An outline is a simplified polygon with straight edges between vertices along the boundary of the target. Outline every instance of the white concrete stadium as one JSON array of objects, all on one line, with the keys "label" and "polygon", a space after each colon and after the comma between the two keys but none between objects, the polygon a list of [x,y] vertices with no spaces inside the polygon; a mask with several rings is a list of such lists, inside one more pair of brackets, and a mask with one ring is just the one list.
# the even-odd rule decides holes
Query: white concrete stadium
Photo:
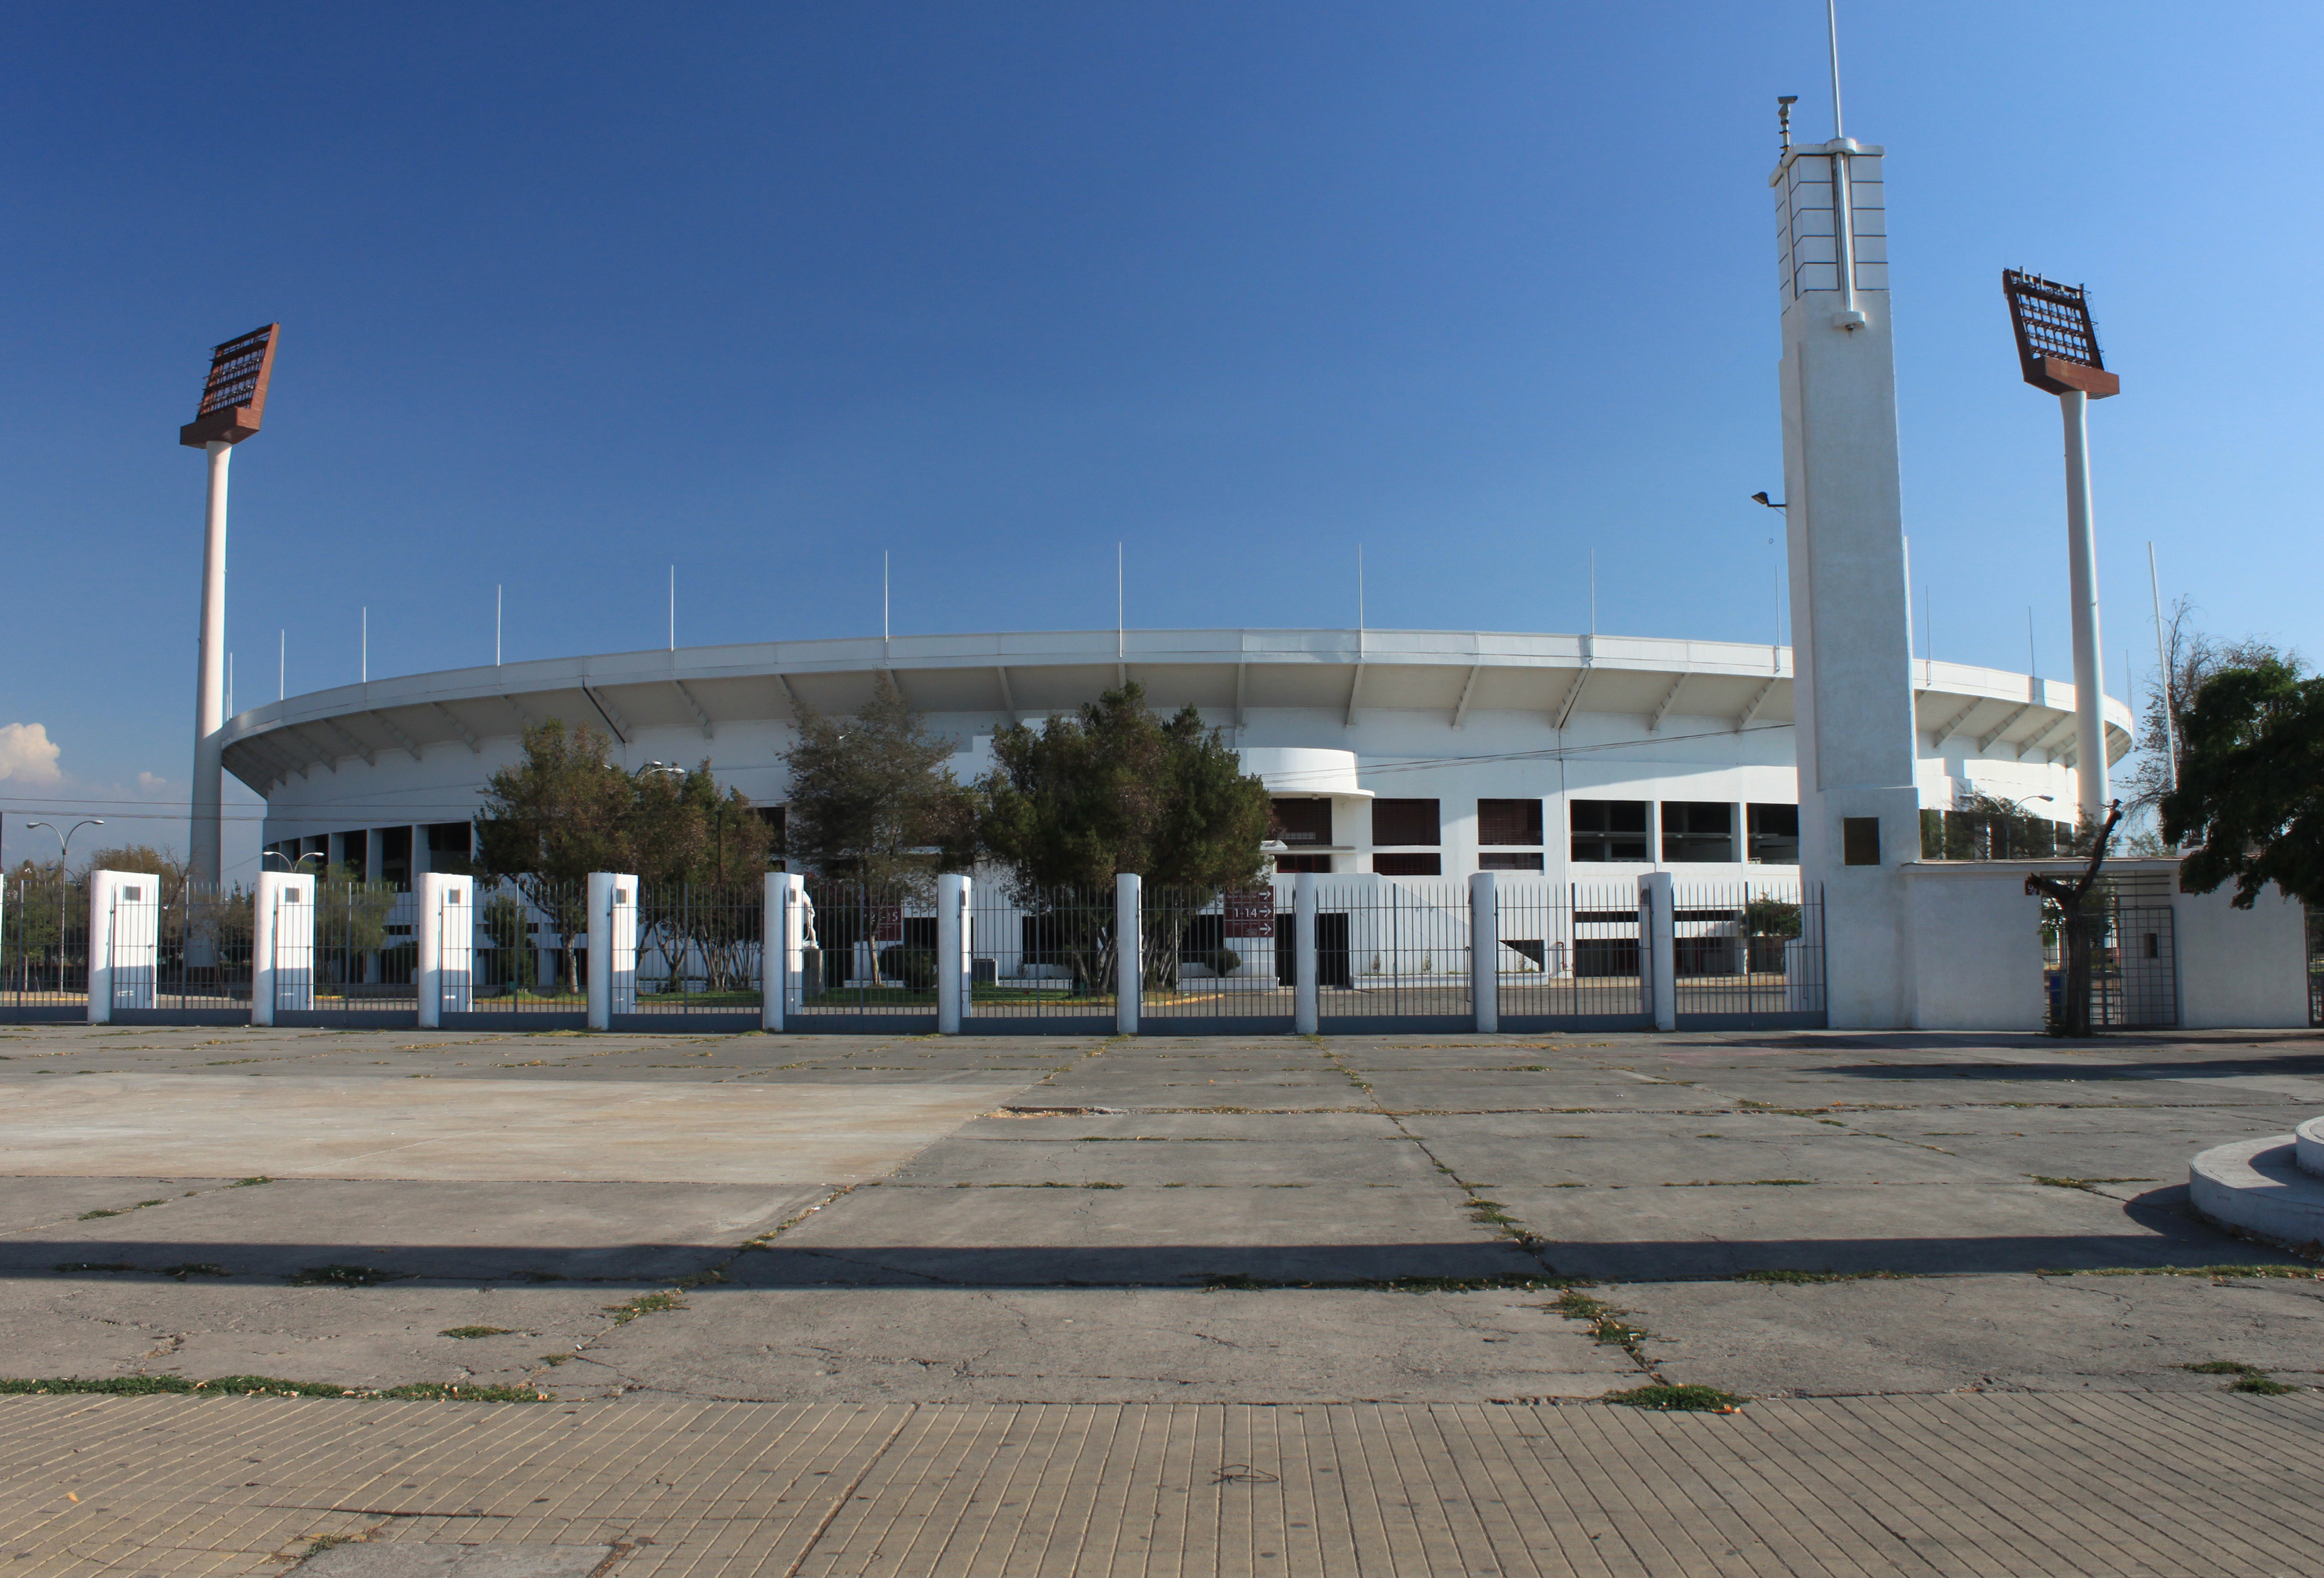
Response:
[{"label": "white concrete stadium", "polygon": [[[1290,851],[1284,868],[1454,878],[1482,869],[1539,872],[1555,881],[1617,881],[1676,864],[1692,879],[1767,878],[1798,859],[1791,650],[1769,645],[1578,635],[1370,630],[1211,630],[999,633],[757,643],[567,658],[404,676],[290,698],[241,713],[224,727],[226,768],[267,799],[263,844],[327,857],[390,881],[410,881],[442,853],[464,854],[486,776],[519,759],[523,727],[553,717],[609,734],[624,765],[710,761],[719,779],[769,807],[786,798],[785,752],[804,707],[841,714],[864,701],[883,668],[935,730],[957,741],[961,778],[984,771],[994,729],[1073,708],[1130,679],[1160,709],[1196,705],[1277,795]],[[2067,821],[2076,802],[2074,688],[2019,672],[1914,661],[1915,746],[1922,805],[1943,807],[1969,786]],[[2131,713],[2110,697],[2103,705],[2110,759],[2130,748]]]}]

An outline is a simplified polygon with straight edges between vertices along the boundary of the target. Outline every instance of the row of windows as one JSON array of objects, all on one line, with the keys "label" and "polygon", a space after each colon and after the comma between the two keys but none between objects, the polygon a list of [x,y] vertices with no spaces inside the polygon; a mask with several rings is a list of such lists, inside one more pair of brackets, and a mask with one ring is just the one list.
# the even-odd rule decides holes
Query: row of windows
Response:
[{"label": "row of windows", "polygon": [[[1798,812],[1795,804],[1751,804],[1745,807],[1745,826],[1737,828],[1736,804],[1714,802],[1574,799],[1568,802],[1571,859],[1582,863],[1649,862],[1658,840],[1664,863],[1734,863],[1794,864],[1798,863]],[[1436,798],[1376,798],[1370,802],[1371,845],[1432,846],[1442,844],[1442,802]],[[1296,853],[1278,863],[1278,870],[1330,869],[1327,857],[1298,855],[1299,847],[1333,844],[1333,801],[1320,798],[1279,798],[1273,801],[1277,837]],[[1487,798],[1477,801],[1478,844],[1486,851],[1545,844],[1543,800]],[[1383,854],[1374,857],[1374,870],[1393,874],[1437,874],[1438,856]],[[1481,854],[1480,870],[1541,870],[1540,854]]]}]

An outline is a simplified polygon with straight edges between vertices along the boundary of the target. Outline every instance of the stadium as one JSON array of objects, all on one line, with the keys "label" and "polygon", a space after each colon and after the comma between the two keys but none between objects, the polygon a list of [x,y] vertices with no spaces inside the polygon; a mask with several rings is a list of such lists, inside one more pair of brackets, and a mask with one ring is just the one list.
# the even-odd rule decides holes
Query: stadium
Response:
[{"label": "stadium", "polygon": [[[293,860],[305,854],[398,885],[469,854],[470,823],[490,773],[520,759],[522,729],[552,717],[604,732],[623,766],[709,761],[717,778],[769,807],[785,800],[784,753],[806,709],[841,715],[866,701],[883,669],[936,732],[955,742],[954,772],[965,780],[987,771],[993,731],[1074,708],[1130,680],[1159,709],[1196,706],[1273,791],[1285,846],[1278,869],[1455,880],[1482,869],[1539,873],[1553,882],[1615,882],[1679,865],[1692,880],[1794,877],[1798,849],[1793,668],[1788,646],[1600,636],[1368,630],[1104,631],[779,641],[567,658],[410,675],[300,696],[242,712],[224,727],[224,765],[266,800],[263,844]],[[2077,797],[2073,687],[2021,673],[1917,660],[1912,663],[1920,802],[1942,808],[1970,789],[2068,821]],[[2132,745],[2129,709],[2105,700],[2107,752],[2116,760]]]}]

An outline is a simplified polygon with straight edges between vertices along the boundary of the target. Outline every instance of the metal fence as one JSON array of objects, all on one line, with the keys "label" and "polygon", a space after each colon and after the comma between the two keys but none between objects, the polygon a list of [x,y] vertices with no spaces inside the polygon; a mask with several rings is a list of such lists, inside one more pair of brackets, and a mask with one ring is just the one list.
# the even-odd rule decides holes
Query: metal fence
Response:
[{"label": "metal fence", "polygon": [[754,1027],[761,1011],[765,901],[763,887],[640,886],[634,894],[635,990],[632,1011],[649,1015],[745,1015]]},{"label": "metal fence", "polygon": [[14,1019],[83,1019],[87,1010],[89,905],[87,885],[53,866],[25,865],[0,879],[0,1001]]},{"label": "metal fence", "polygon": [[447,915],[447,950],[455,950],[465,921],[469,966],[468,998],[466,1009],[456,1007],[447,984],[443,1011],[484,1014],[561,1014],[572,1019],[586,1015],[587,964],[583,941],[586,931],[586,884],[530,881],[525,883],[477,883],[466,916]]},{"label": "metal fence", "polygon": [[806,887],[809,908],[787,1019],[805,1019],[813,1029],[843,1029],[850,1020],[877,1030],[932,1029],[936,1021],[935,960],[937,922],[932,895],[904,884],[879,885],[810,881]]},{"label": "metal fence", "polygon": [[1699,1028],[1822,1024],[1827,1012],[1823,910],[1821,890],[1804,895],[1799,886],[1748,883],[1674,886],[1674,941],[1676,1010],[1681,1026]]},{"label": "metal fence", "polygon": [[[2179,1010],[2172,877],[2164,872],[2099,877],[2085,900],[2100,926],[2092,955],[2090,1017],[2092,1027],[2116,1029],[2168,1029],[2179,1024]],[[2053,1024],[2064,1016],[2066,966],[2062,909],[2046,898],[2043,903],[2045,1012]]]},{"label": "metal fence", "polygon": [[[968,946],[970,963],[969,1016],[984,1030],[1102,1031],[1112,1029],[1117,1008],[1120,957],[1115,893],[1110,889],[1050,889],[1017,891],[999,880],[976,883],[971,892]],[[1167,962],[1148,937],[1147,978],[1157,983],[1167,978]],[[928,957],[933,971],[935,940],[931,918]]]},{"label": "metal fence", "polygon": [[158,876],[123,883],[107,916],[112,968],[110,1010],[116,1020],[144,1012],[165,1012],[181,1020],[240,1020],[248,1011],[252,991],[253,895],[240,889],[169,881]]},{"label": "metal fence", "polygon": [[1504,881],[1499,887],[1499,954],[1498,984],[1500,1026],[1506,1030],[1560,1028],[1644,1028],[1652,1022],[1644,974],[1638,896],[1636,885],[1591,887]]},{"label": "metal fence", "polygon": [[1236,891],[1152,886],[1144,891],[1141,921],[1148,957],[1141,983],[1140,1027],[1175,1034],[1288,1032],[1295,1023],[1292,887],[1287,881]]},{"label": "metal fence", "polygon": [[1465,883],[1366,876],[1317,879],[1315,933],[1318,1029],[1343,1033],[1365,1029],[1467,1029],[1474,1022],[1470,974],[1471,952],[1471,895]]},{"label": "metal fence", "polygon": [[273,1010],[277,1023],[346,1025],[408,1023],[418,1004],[414,983],[416,901],[408,886],[383,882],[338,881],[314,884],[311,920],[302,925],[286,925],[279,906],[275,922]]}]

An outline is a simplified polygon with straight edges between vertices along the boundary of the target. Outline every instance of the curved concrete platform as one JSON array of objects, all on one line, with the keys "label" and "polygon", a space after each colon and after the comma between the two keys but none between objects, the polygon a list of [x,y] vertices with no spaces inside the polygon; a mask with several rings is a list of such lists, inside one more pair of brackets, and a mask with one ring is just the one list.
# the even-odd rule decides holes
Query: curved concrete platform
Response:
[{"label": "curved concrete platform", "polygon": [[2324,1246],[2324,1117],[2302,1124],[2297,1136],[2281,1135],[2219,1146],[2198,1154],[2190,1166],[2190,1201],[2200,1214],[2222,1225],[2299,1248]]}]

